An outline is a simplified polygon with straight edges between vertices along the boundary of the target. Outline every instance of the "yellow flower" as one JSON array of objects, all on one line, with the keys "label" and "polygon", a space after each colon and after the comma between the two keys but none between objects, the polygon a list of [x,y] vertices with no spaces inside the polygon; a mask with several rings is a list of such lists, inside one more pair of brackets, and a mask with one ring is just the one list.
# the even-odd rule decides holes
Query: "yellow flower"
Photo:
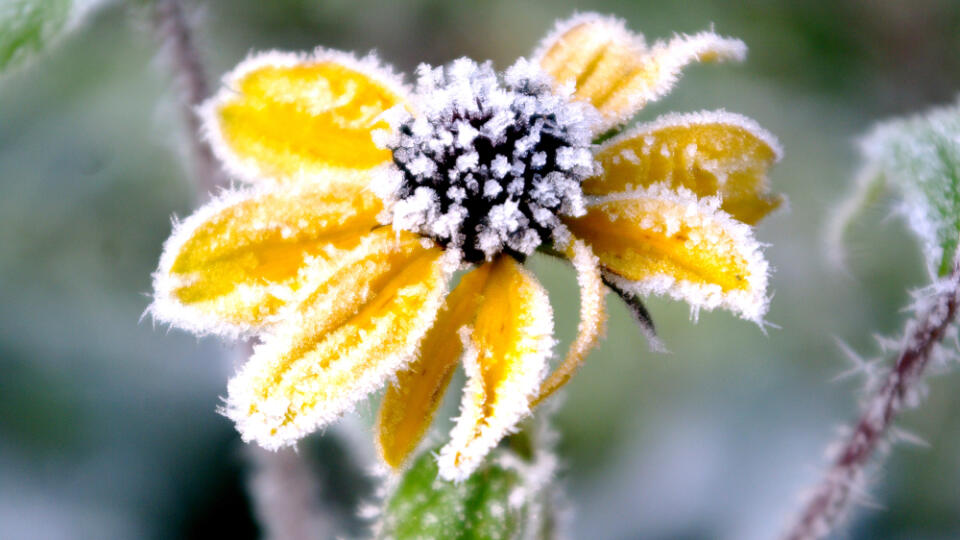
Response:
[{"label": "yellow flower", "polygon": [[[438,459],[444,478],[465,479],[489,450],[540,402],[568,380],[604,331],[604,295],[608,286],[627,298],[658,293],[688,302],[694,311],[722,307],[760,324],[767,308],[767,267],[750,227],[782,201],[769,193],[767,169],[781,154],[774,138],[751,120],[723,111],[664,116],[594,145],[593,141],[628,122],[641,107],[666,93],[684,66],[694,61],[742,59],[744,44],[707,32],[648,45],[616,19],[584,13],[558,25],[533,55],[498,75],[488,64],[461,59],[444,68],[419,67],[415,89],[374,60],[320,49],[308,55],[271,52],[253,55],[225,78],[224,87],[202,110],[206,134],[228,171],[249,185],[223,194],[174,227],[155,275],[154,317],[199,334],[260,337],[251,359],[229,383],[225,409],[244,439],[275,450],[329,424],[369,394],[387,385],[376,430],[382,458],[399,467],[423,439],[459,359],[467,375],[459,419]],[[538,248],[568,257],[578,273],[582,321],[569,351],[548,376],[554,330],[547,292],[521,263]]]}]

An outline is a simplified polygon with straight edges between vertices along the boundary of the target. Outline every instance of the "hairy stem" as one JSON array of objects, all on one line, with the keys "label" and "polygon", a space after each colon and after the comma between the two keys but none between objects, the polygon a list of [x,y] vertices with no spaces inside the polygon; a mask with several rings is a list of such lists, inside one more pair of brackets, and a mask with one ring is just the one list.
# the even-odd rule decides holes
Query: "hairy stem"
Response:
[{"label": "hairy stem", "polygon": [[209,96],[209,86],[190,26],[180,0],[156,0],[154,7],[154,26],[173,76],[182,117],[188,137],[193,167],[192,177],[199,194],[208,194],[227,184],[227,180],[206,141],[200,136],[201,130],[200,120],[196,112],[197,107]]},{"label": "hairy stem", "polygon": [[837,456],[807,501],[801,513],[783,538],[787,540],[813,540],[826,537],[844,517],[864,469],[878,449],[896,416],[908,404],[910,394],[915,388],[929,362],[936,345],[942,340],[949,325],[954,321],[960,297],[960,267],[955,263],[952,272],[934,285],[932,295],[918,311],[916,318],[907,323],[901,348],[895,362],[863,404],[861,414],[851,433],[841,440]]}]

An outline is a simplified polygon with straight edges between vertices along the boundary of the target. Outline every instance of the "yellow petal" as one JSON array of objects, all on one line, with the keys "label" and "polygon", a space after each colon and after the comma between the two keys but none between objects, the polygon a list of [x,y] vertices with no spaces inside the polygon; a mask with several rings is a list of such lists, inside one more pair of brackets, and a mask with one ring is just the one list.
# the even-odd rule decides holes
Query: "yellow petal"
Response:
[{"label": "yellow petal", "polygon": [[452,262],[437,248],[412,248],[406,234],[392,246],[369,247],[369,257],[338,272],[305,302],[284,314],[284,320],[256,347],[250,360],[229,383],[226,414],[235,421],[243,439],[273,450],[288,445],[334,420],[361,399],[380,388],[387,380],[411,361],[421,340],[434,321],[445,294]]},{"label": "yellow petal", "polygon": [[617,286],[641,295],[664,294],[689,303],[696,314],[700,309],[726,308],[747,319],[760,323],[767,309],[767,265],[749,226],[735,220],[718,208],[719,200],[713,197],[701,199],[685,188],[675,192],[662,184],[648,188],[599,198],[589,205],[586,216],[566,220],[566,224],[575,235],[589,242],[603,266],[612,272],[611,278]]},{"label": "yellow petal", "polygon": [[447,298],[435,324],[426,335],[416,358],[408,368],[398,373],[396,381],[388,387],[381,404],[377,425],[378,443],[381,455],[386,463],[393,467],[401,466],[421,440],[432,421],[463,350],[462,342],[455,336],[461,327],[472,324],[482,299],[481,295],[492,266],[489,262],[463,276],[459,284]]},{"label": "yellow petal", "polygon": [[157,319],[201,334],[210,332],[233,335],[259,328],[304,284],[308,262],[321,257],[334,246],[348,247],[377,225],[376,217],[382,205],[376,197],[359,187],[357,181],[344,184],[323,184],[307,183],[228,193],[207,204],[175,228],[165,245],[159,268],[154,277],[155,300],[150,309]]},{"label": "yellow petal", "polygon": [[741,41],[718,36],[708,31],[692,36],[679,36],[666,43],[658,41],[648,48],[641,35],[630,32],[622,20],[590,13],[578,15],[560,23],[541,43],[532,58],[561,85],[573,84],[575,96],[594,105],[605,119],[597,131],[602,132],[627,121],[648,102],[663,96],[669,91],[683,67],[694,61],[741,60],[745,55],[745,46]]},{"label": "yellow petal", "polygon": [[641,125],[603,144],[595,153],[604,173],[583,183],[585,193],[599,195],[667,182],[673,189],[684,187],[702,197],[718,195],[722,200],[721,208],[738,220],[752,225],[782,203],[783,197],[770,193],[767,171],[781,156],[780,147],[774,136],[746,117],[721,111],[686,114],[672,114],[663,116],[651,123]]},{"label": "yellow petal", "polygon": [[465,341],[464,367],[468,380],[464,390],[460,415],[451,435],[451,441],[441,450],[438,460],[440,475],[447,480],[464,480],[481,463],[484,456],[530,412],[530,405],[544,377],[553,343],[553,325],[552,312],[546,292],[536,279],[511,257],[501,256],[493,262],[473,329],[462,328],[461,339]]},{"label": "yellow petal", "polygon": [[381,113],[405,101],[406,92],[397,78],[370,58],[358,60],[345,53],[319,50],[311,55],[271,52],[255,55],[238,65],[224,80],[224,88],[201,108],[205,129],[215,151],[230,172],[248,181],[267,179],[287,180],[329,175],[347,169],[369,169],[390,160],[390,152],[377,146],[371,135],[372,130],[388,128],[387,123],[380,118]]},{"label": "yellow petal", "polygon": [[604,332],[607,316],[604,303],[606,288],[603,281],[598,259],[586,244],[580,240],[576,240],[571,243],[568,256],[577,272],[577,278],[580,291],[580,319],[577,335],[564,359],[543,383],[536,398],[533,402],[534,406],[548,397],[567,382],[582,364],[587,355],[595,346]]}]

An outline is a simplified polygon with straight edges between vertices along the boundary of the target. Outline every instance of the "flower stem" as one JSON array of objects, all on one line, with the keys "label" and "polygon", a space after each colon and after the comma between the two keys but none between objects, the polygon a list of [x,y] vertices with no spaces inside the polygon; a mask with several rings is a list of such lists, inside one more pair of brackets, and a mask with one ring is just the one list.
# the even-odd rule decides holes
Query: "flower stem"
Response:
[{"label": "flower stem", "polygon": [[252,500],[254,513],[260,523],[262,538],[269,540],[301,540],[332,538],[336,535],[333,526],[334,520],[317,510],[322,507],[319,498],[320,488],[306,459],[290,447],[274,452],[252,445],[247,448],[246,456],[251,467],[249,491]]},{"label": "flower stem", "polygon": [[895,363],[863,404],[861,414],[852,432],[839,442],[839,453],[807,501],[801,513],[783,538],[787,540],[814,540],[826,537],[845,516],[856,488],[863,477],[864,469],[881,444],[893,421],[905,405],[911,405],[909,398],[929,363],[936,346],[943,338],[948,327],[955,319],[960,296],[960,266],[956,262],[951,273],[933,285],[932,294],[918,310],[917,316],[906,324],[903,341]]},{"label": "flower stem", "polygon": [[199,194],[209,194],[219,188],[227,185],[227,179],[207,143],[200,135],[201,127],[196,108],[209,96],[209,87],[200,57],[195,45],[195,40],[180,0],[155,0],[153,17],[154,27],[170,66],[177,92],[178,101],[189,142],[193,167],[192,178]]}]

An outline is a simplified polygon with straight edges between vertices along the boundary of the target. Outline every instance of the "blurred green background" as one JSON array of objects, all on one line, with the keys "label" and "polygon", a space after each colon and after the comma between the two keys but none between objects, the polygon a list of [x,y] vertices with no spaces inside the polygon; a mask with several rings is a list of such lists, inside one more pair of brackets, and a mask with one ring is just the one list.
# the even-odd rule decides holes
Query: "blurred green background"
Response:
[{"label": "blurred green background", "polygon": [[[743,39],[751,49],[744,65],[693,66],[670,96],[641,112],[640,121],[664,112],[723,108],[750,116],[779,136],[787,154],[772,174],[775,189],[788,195],[792,207],[765,220],[757,232],[774,267],[770,321],[782,327],[764,332],[725,313],[704,313],[695,325],[682,304],[652,298],[650,308],[671,354],[651,354],[621,305],[610,296],[612,319],[606,341],[569,385],[557,422],[574,539],[773,539],[797,508],[797,494],[818,477],[825,445],[855,413],[860,381],[830,382],[846,365],[836,343],[837,338],[868,354],[877,352],[871,335],[897,331],[910,289],[927,280],[916,245],[882,202],[870,208],[849,237],[849,271],[833,271],[824,261],[823,232],[832,208],[847,191],[858,158],[853,139],[878,119],[952,101],[960,86],[960,3],[953,1],[781,1],[597,2],[280,0],[188,1],[198,26],[199,47],[213,80],[254,50],[326,47],[362,52],[374,49],[398,70],[409,73],[420,61],[443,63],[460,56],[493,59],[501,68],[530,51],[555,20],[582,9],[617,14],[650,39],[709,28]],[[246,493],[245,450],[229,421],[215,413],[230,370],[223,365],[230,345],[157,326],[140,317],[149,302],[150,280],[173,215],[186,216],[193,204],[181,124],[167,73],[143,7],[107,6],[46,55],[0,78],[0,539],[257,537]],[[907,413],[900,425],[930,442],[930,448],[900,446],[879,470],[869,492],[883,508],[861,509],[839,538],[943,539],[960,537],[960,373],[956,371],[934,379],[924,408]],[[367,469],[373,443],[315,436],[302,449],[318,469],[324,501],[344,513],[347,533],[359,531],[350,506],[373,495]],[[536,258],[533,266],[552,292],[562,350],[576,327],[575,279],[569,267]],[[365,425],[375,409],[366,404],[349,423]]]}]

